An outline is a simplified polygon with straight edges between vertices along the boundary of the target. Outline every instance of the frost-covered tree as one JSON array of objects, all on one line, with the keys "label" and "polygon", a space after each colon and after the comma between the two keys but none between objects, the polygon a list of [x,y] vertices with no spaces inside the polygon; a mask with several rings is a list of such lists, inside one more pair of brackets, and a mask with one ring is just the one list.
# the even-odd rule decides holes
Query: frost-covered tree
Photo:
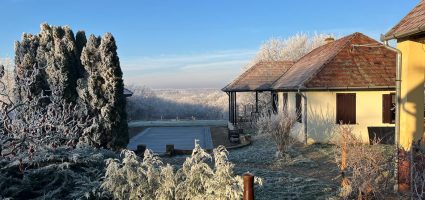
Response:
[{"label": "frost-covered tree", "polygon": [[317,34],[310,36],[304,33],[300,33],[285,39],[283,38],[271,38],[269,39],[261,45],[260,49],[255,58],[255,62],[264,61],[296,61],[314,49],[325,44],[325,39],[331,36],[322,34]]},{"label": "frost-covered tree", "polygon": [[[84,31],[78,31],[76,37],[69,27],[51,26],[42,23],[40,33],[35,35],[29,34],[23,34],[22,41],[16,42],[15,61],[15,80],[16,84],[15,91],[15,98],[18,102],[25,103],[41,95],[38,104],[45,106],[52,104],[59,105],[65,103],[78,106],[81,110],[79,114],[91,119],[91,127],[85,127],[80,138],[80,143],[84,143],[99,147],[117,148],[126,146],[128,139],[127,123],[125,109],[125,98],[123,94],[123,85],[122,74],[117,53],[117,48],[113,36],[108,33],[103,38],[92,36],[88,42]],[[18,112],[29,112],[29,109],[17,108]],[[15,116],[32,116],[31,112],[30,113]],[[30,79],[32,84],[27,84]],[[65,109],[64,106],[57,109]]]},{"label": "frost-covered tree", "polygon": [[0,58],[0,66],[2,66],[1,71],[2,69],[0,76],[0,82],[1,86],[0,91],[2,91],[2,94],[0,94],[0,100],[6,101],[9,98],[13,98],[13,97],[14,75],[13,70],[14,69],[13,60],[7,57],[5,58]]},{"label": "frost-covered tree", "polygon": [[34,74],[33,71],[34,68],[40,69],[37,60],[37,50],[39,46],[39,37],[36,35],[28,34],[24,33],[22,37],[22,40],[15,43],[15,97],[17,102],[23,102],[30,99],[34,96],[41,94],[43,91],[48,90],[47,80],[45,75],[44,70],[40,70],[40,73],[37,73],[36,77],[34,77],[34,83],[27,88],[24,88],[25,82],[30,76]]},{"label": "frost-covered tree", "polygon": [[86,45],[83,49],[81,55],[81,60],[87,74],[87,78],[78,79],[78,84],[80,97],[83,102],[88,105],[90,113],[93,113],[95,122],[90,128],[86,130],[82,139],[88,143],[97,146],[104,146],[112,148],[125,146],[128,142],[127,119],[125,109],[125,98],[123,94],[124,86],[119,60],[117,53],[117,48],[114,37],[109,32],[102,38],[91,35]]},{"label": "frost-covered tree", "polygon": [[[56,148],[60,146],[66,146],[75,148],[82,133],[88,126],[90,118],[85,109],[78,104],[70,103],[63,99],[58,98],[54,95],[44,95],[43,93],[30,96],[24,100],[17,103],[4,92],[8,90],[1,81],[0,93],[4,98],[0,102],[0,158],[6,158],[9,160],[21,159],[33,156],[37,151],[48,148]],[[29,91],[32,86],[37,83],[38,74],[41,70],[33,68],[30,75],[26,78],[20,80],[23,85],[21,85],[22,91]],[[40,104],[40,102],[51,102],[48,104]],[[4,67],[0,67],[3,72]],[[2,71],[0,75],[4,75]]]}]

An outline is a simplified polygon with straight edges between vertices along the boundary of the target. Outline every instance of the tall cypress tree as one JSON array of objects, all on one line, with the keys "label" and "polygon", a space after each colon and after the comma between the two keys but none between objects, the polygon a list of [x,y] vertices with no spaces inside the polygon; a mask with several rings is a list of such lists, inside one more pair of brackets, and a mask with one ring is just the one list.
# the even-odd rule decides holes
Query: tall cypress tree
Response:
[{"label": "tall cypress tree", "polygon": [[108,33],[104,35],[101,41],[101,44],[99,48],[101,56],[100,75],[103,78],[104,82],[103,86],[104,90],[104,98],[107,103],[105,107],[104,117],[105,117],[108,124],[113,138],[112,143],[116,145],[121,146],[128,144],[128,136],[127,117],[125,109],[126,103],[124,95],[124,83],[122,78],[123,74],[120,65],[119,58],[117,54],[117,48],[115,40],[112,34]]},{"label": "tall cypress tree", "polygon": [[[123,94],[123,86],[122,73],[119,62],[115,40],[112,35],[108,33],[102,38],[91,35],[88,41],[83,31],[77,32],[76,37],[69,27],[59,27],[42,24],[39,35],[24,34],[21,42],[16,42],[15,61],[16,71],[15,75],[16,85],[15,92],[18,100],[23,101],[40,94],[50,95],[59,101],[64,100],[69,103],[78,103],[87,110],[86,114],[93,119],[92,126],[84,128],[80,142],[89,144],[98,147],[116,148],[125,146],[128,142],[127,120],[125,110],[125,98]],[[31,71],[35,68],[39,70],[36,80],[27,92],[21,87],[30,76]]]},{"label": "tall cypress tree", "polygon": [[127,117],[125,111],[125,98],[123,94],[124,87],[122,77],[122,73],[119,62],[115,40],[111,34],[108,33],[102,38],[91,35],[81,55],[81,59],[88,76],[86,81],[80,79],[80,96],[89,107],[91,112],[96,114],[96,122],[87,131],[82,139],[96,146],[106,146],[111,148],[124,147],[128,142]]}]

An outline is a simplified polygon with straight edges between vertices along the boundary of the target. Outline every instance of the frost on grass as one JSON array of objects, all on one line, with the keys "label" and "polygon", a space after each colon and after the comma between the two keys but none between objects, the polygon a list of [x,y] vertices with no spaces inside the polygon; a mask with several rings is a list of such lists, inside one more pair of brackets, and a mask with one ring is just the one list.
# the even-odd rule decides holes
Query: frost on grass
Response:
[{"label": "frost on grass", "polygon": [[109,160],[105,180],[101,187],[110,192],[114,198],[119,199],[241,199],[243,191],[243,185],[242,178],[233,174],[234,165],[228,160],[228,151],[222,146],[215,148],[212,155],[205,152],[197,143],[191,156],[186,158],[181,168],[175,170],[172,166],[163,164],[162,161],[149,150],[145,151],[143,160],[140,160],[133,152],[125,150],[121,153],[123,157],[122,161],[117,159]]},{"label": "frost on grass", "polygon": [[[255,187],[255,198],[267,200],[270,199],[325,199],[333,197],[336,195],[337,187],[331,180],[327,181],[309,177],[302,172],[304,170],[317,170],[318,165],[319,164],[305,157],[300,157],[296,156],[292,159],[282,159],[275,157],[276,149],[277,151],[276,144],[270,137],[264,135],[254,136],[252,145],[239,149],[232,150],[229,157],[231,162],[235,164],[234,170],[236,174],[242,174],[246,172],[249,172],[256,176],[261,177],[263,181],[263,187]],[[296,173],[288,169],[289,166],[300,170]],[[296,155],[302,156],[299,151]],[[311,150],[317,150],[315,148]]]}]

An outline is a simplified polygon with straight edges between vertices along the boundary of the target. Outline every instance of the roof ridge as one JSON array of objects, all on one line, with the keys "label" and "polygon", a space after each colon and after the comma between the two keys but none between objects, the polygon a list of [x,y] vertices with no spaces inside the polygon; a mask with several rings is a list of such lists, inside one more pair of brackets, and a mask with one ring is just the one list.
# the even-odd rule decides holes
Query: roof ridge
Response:
[{"label": "roof ridge", "polygon": [[348,44],[352,42],[352,40],[360,35],[364,35],[358,32],[356,32],[352,34],[340,39],[341,40],[347,38],[348,38],[346,42],[342,45],[341,46],[329,59],[325,61],[317,71],[310,76],[306,78],[306,79],[301,82],[299,87],[301,86],[305,86],[304,84],[309,81],[313,78],[320,72],[324,69],[326,65],[336,57]]}]

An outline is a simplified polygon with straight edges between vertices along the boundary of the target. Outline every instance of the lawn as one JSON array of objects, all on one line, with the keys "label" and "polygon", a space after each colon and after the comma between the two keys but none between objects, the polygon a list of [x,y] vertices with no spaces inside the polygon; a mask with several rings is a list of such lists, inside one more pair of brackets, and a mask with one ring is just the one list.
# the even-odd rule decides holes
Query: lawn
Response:
[{"label": "lawn", "polygon": [[[335,163],[334,148],[330,145],[311,145],[307,147],[300,146],[296,146],[290,154],[294,157],[287,161],[275,158],[276,149],[274,142],[267,137],[254,137],[251,145],[243,148],[230,150],[229,158],[235,165],[235,173],[241,175],[246,172],[252,173],[256,176],[263,178],[265,184],[261,187],[256,187],[255,192],[256,199],[327,199],[336,197],[339,184],[339,170]],[[163,158],[164,162],[169,163],[178,167],[184,162],[186,156],[177,156],[170,158]]]}]

